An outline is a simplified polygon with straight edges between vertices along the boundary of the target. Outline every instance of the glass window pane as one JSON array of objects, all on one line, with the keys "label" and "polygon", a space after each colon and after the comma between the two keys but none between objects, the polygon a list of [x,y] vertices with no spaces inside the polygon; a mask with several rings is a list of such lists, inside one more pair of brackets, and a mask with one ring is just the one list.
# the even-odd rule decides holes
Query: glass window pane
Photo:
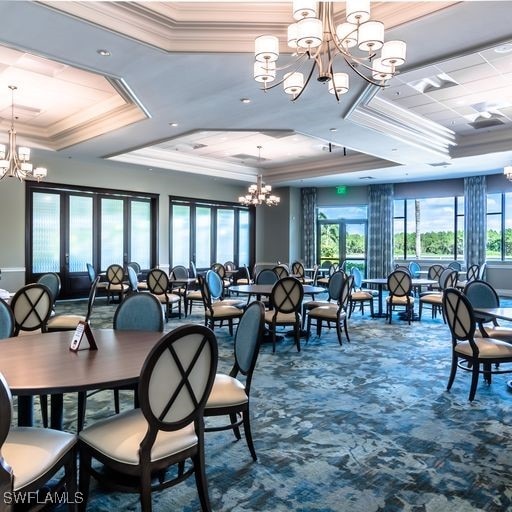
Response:
[{"label": "glass window pane", "polygon": [[32,273],[53,272],[60,272],[60,195],[56,194],[42,193],[33,193],[33,215],[32,222],[33,226],[32,261]]},{"label": "glass window pane", "polygon": [[340,242],[339,224],[320,224],[320,265],[327,261],[331,263],[339,263],[340,258],[339,246]]},{"label": "glass window pane", "polygon": [[406,254],[405,252],[406,259],[411,259],[420,258],[422,253],[420,221],[421,219],[421,214],[420,205],[418,200],[410,199],[406,201],[405,208],[407,218],[406,227]]},{"label": "glass window pane", "polygon": [[137,201],[131,201],[131,229],[130,238],[131,242],[130,253],[130,260],[139,263],[142,269],[150,269],[151,259],[150,253],[151,251],[151,206],[149,202]]},{"label": "glass window pane", "polygon": [[172,205],[172,266],[183,265],[188,268],[190,261],[190,207],[185,205]]},{"label": "glass window pane", "polygon": [[249,235],[249,211],[239,211],[239,245],[238,264],[240,267],[245,265],[249,266],[249,248],[250,244]]},{"label": "glass window pane", "polygon": [[421,258],[454,259],[454,197],[447,198],[432,198],[416,200],[418,207],[416,211],[419,216],[419,227],[421,239]]},{"label": "glass window pane", "polygon": [[323,219],[345,219],[352,220],[367,219],[367,205],[362,205],[358,206],[330,207],[318,207],[318,219],[322,220]]},{"label": "glass window pane", "polygon": [[234,210],[219,209],[217,212],[217,248],[216,261],[222,263],[234,260]]},{"label": "glass window pane", "polygon": [[124,238],[123,205],[124,201],[121,199],[113,199],[101,198],[101,254],[100,265],[102,270],[106,270],[111,264],[116,264],[123,265]]},{"label": "glass window pane", "polygon": [[505,193],[505,213],[504,220],[505,234],[504,247],[505,251],[504,258],[508,259],[512,258],[512,193]]},{"label": "glass window pane", "polygon": [[86,264],[93,262],[93,202],[92,197],[76,196],[69,196],[69,272],[82,272],[86,270]]},{"label": "glass window pane", "polygon": [[211,209],[207,207],[196,207],[196,230],[195,249],[196,259],[195,263],[197,268],[209,268],[211,263]]},{"label": "glass window pane", "polygon": [[[489,259],[501,259],[503,242],[501,234],[502,234],[502,218],[501,211],[502,207],[501,198],[501,194],[488,194],[487,197],[487,217],[486,215],[487,227],[486,258]],[[505,194],[505,211],[510,207],[510,201],[509,194]],[[505,258],[507,251],[507,245],[506,241],[507,235],[506,231],[508,219],[506,215],[505,218]]]}]

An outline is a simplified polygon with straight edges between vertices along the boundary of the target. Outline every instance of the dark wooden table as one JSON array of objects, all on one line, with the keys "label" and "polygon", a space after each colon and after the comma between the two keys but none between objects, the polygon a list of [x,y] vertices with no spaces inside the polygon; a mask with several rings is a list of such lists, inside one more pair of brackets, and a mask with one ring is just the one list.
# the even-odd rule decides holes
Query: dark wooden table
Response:
[{"label": "dark wooden table", "polygon": [[[0,345],[0,372],[4,375],[12,393],[18,396],[19,406],[19,425],[32,425],[32,396],[37,395],[53,394],[52,405],[52,428],[62,428],[62,393],[119,387],[137,383],[143,363],[151,349],[162,336],[162,332],[127,331],[108,329],[92,329],[99,350],[80,350],[76,352],[68,350],[74,332],[59,332],[29,335],[1,340]],[[85,336],[81,343],[87,345]]]},{"label": "dark wooden table", "polygon": [[[231,292],[245,293],[258,296],[270,296],[273,286],[272,284],[245,284],[243,285],[234,285],[229,288]],[[311,285],[303,285],[304,294],[308,294],[312,295],[326,292],[325,288]]]}]

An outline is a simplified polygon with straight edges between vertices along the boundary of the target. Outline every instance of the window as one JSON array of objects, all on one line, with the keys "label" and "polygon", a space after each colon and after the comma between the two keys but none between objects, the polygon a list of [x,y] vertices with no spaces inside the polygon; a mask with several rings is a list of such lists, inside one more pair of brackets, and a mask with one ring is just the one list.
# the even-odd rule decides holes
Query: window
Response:
[{"label": "window", "polygon": [[61,279],[61,297],[72,297],[85,294],[89,286],[86,263],[92,263],[97,271],[104,271],[112,263],[124,265],[130,261],[137,261],[145,271],[156,264],[158,195],[142,194],[111,190],[57,185],[45,183],[27,182],[27,240],[27,282],[36,281],[39,274],[46,272],[58,272]]},{"label": "window", "polygon": [[234,203],[226,203],[196,200],[186,198],[170,197],[170,263],[171,267],[177,265],[189,266],[190,261],[194,261],[198,269],[207,269],[215,262],[224,263],[231,260],[238,266],[253,264],[254,260],[254,210]]},{"label": "window", "polygon": [[445,198],[405,199],[394,201],[394,254],[396,259],[420,258],[425,259],[463,259],[464,245],[463,233],[464,223],[464,202],[463,197],[447,197]]}]

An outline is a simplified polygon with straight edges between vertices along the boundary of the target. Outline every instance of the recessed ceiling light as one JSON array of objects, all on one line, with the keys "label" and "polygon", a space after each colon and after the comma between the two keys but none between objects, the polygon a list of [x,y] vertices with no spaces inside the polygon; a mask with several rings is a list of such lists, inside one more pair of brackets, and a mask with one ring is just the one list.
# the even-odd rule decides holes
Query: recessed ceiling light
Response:
[{"label": "recessed ceiling light", "polygon": [[391,152],[392,150],[392,152],[396,152],[399,150],[396,148],[392,148]]},{"label": "recessed ceiling light", "polygon": [[245,104],[247,104],[251,103],[251,99],[249,98],[241,98],[240,101]]},{"label": "recessed ceiling light", "polygon": [[177,127],[178,125],[178,123],[174,122],[172,122],[168,124],[172,127]]},{"label": "recessed ceiling light", "polygon": [[507,53],[512,52],[512,43],[505,43],[507,44],[503,44],[494,48],[494,52],[502,54],[503,53]]},{"label": "recessed ceiling light", "polygon": [[106,49],[98,49],[97,52],[99,55],[104,56],[111,56],[111,52]]},{"label": "recessed ceiling light", "polygon": [[337,128],[330,128],[330,130],[329,128],[330,132],[336,132],[337,130]]}]

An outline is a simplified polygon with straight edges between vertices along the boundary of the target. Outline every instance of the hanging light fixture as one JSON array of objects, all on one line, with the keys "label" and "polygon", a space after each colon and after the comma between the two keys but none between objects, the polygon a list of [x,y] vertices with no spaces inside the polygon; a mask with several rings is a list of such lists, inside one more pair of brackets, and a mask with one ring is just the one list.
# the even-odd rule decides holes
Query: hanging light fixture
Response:
[{"label": "hanging light fixture", "polygon": [[0,180],[7,176],[17,178],[21,181],[29,179],[33,179],[39,181],[47,176],[47,169],[42,167],[38,167],[34,169],[32,163],[30,163],[30,148],[26,147],[22,147],[16,148],[16,131],[14,127],[14,92],[18,88],[13,85],[8,85],[11,92],[11,126],[8,133],[9,142],[7,148],[4,144],[0,144]]},{"label": "hanging light fixture", "polygon": [[[257,178],[257,183],[249,186],[247,195],[239,197],[239,203],[245,206],[254,206],[262,205],[272,206],[280,204],[280,197],[276,196],[271,193],[272,189],[271,185],[265,185],[262,180],[262,175],[260,174]],[[261,152],[262,146],[257,146],[258,150],[258,163],[261,163]]]},{"label": "hanging light fixture", "polygon": [[506,178],[510,181],[512,181],[512,166],[506,166],[505,168],[504,166],[503,172]]},{"label": "hanging light fixture", "polygon": [[[349,90],[349,77],[347,73],[334,71],[334,58],[339,57],[361,77],[369,83],[384,88],[389,80],[398,73],[397,68],[405,62],[406,43],[398,40],[384,42],[384,26],[382,22],[370,19],[370,0],[346,0],[346,21],[336,26],[334,22],[333,9],[333,2],[317,2],[309,0],[293,0],[293,16],[296,21],[288,27],[287,45],[294,50],[294,61],[278,69],[276,65],[279,55],[279,39],[272,35],[263,35],[255,39],[255,50],[254,79],[263,84],[263,90],[271,89],[282,84],[286,93],[291,95],[292,102],[298,99],[308,84],[316,68],[317,80],[328,84],[328,91],[339,101],[340,96]],[[267,86],[276,79],[276,71],[290,69],[277,83]],[[313,63],[305,78],[302,69],[308,61]],[[380,58],[376,55],[380,49]]]}]

